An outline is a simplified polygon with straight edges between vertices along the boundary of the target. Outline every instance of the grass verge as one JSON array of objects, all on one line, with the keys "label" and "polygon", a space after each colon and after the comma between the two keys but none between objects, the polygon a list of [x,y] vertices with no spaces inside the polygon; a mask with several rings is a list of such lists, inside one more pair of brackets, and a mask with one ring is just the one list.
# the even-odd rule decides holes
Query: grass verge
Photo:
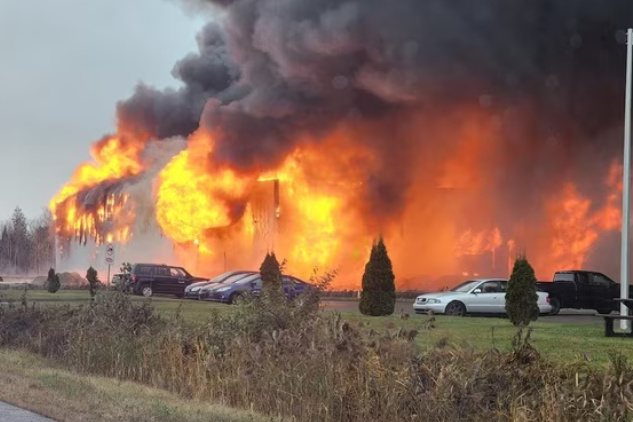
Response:
[{"label": "grass verge", "polygon": [[167,422],[187,421],[196,422],[262,422],[275,420],[248,412],[194,400],[185,400],[164,390],[156,389],[130,382],[101,377],[82,375],[65,370],[38,356],[28,352],[0,349],[0,365],[3,369],[0,373],[0,399],[62,422],[89,421],[99,422],[120,421],[139,422],[144,421]]},{"label": "grass verge", "polygon": [[[464,347],[482,351],[494,349],[504,352],[511,351],[511,341],[517,331],[506,318],[491,317],[458,317],[436,316],[433,329],[425,329],[425,323],[430,319],[426,316],[414,316],[405,321],[395,316],[370,318],[352,312],[344,314],[345,319],[363,324],[375,330],[390,329],[415,329],[420,331],[415,341],[425,350],[431,349],[438,343],[448,342]],[[567,324],[547,322],[536,322],[531,324],[532,329],[531,342],[548,361],[564,365],[573,365],[580,362],[599,368],[610,365],[612,352],[618,352],[633,362],[633,343],[630,338],[605,338],[601,320],[596,318],[596,325]]]}]

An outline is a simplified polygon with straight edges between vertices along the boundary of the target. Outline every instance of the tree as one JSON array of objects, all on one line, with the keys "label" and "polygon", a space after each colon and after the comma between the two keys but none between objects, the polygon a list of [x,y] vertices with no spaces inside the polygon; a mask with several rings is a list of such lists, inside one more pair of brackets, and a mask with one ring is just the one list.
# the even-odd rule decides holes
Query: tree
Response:
[{"label": "tree", "polygon": [[362,289],[359,307],[360,312],[365,315],[378,316],[393,315],[395,308],[395,277],[392,268],[392,264],[382,237],[377,242],[373,244],[369,260],[365,267],[365,272],[362,279]]},{"label": "tree", "polygon": [[17,207],[9,220],[0,225],[0,270],[21,273],[28,273],[32,271],[41,274],[47,266],[53,266],[55,259],[55,236],[52,216],[49,210],[45,210],[38,218],[28,221],[19,207]]},{"label": "tree", "polygon": [[39,274],[44,266],[54,265],[55,261],[55,243],[53,222],[51,212],[45,209],[39,217],[31,222],[32,252],[32,257],[30,267]]},{"label": "tree", "polygon": [[20,207],[16,207],[12,215],[9,236],[12,247],[11,260],[12,265],[16,271],[28,271],[31,257],[31,248],[26,217]]},{"label": "tree", "polygon": [[2,224],[2,232],[0,236],[0,269],[5,269],[9,267],[11,260],[11,243],[8,228],[8,224]]},{"label": "tree", "polygon": [[262,281],[262,292],[265,299],[276,303],[282,300],[283,296],[282,281],[282,275],[281,266],[274,253],[267,253],[260,267],[260,273]]},{"label": "tree", "polygon": [[274,253],[267,253],[265,258],[260,267],[260,272],[262,280],[262,287],[273,287],[280,288],[282,284],[282,280],[281,267]]},{"label": "tree", "polygon": [[87,271],[86,278],[89,284],[90,295],[93,300],[96,295],[96,293],[101,283],[98,279],[98,273],[91,265]]},{"label": "tree", "polygon": [[47,284],[47,288],[50,293],[55,293],[60,289],[61,285],[59,277],[60,276],[54,272],[56,271],[52,268],[50,268],[48,273]]},{"label": "tree", "polygon": [[520,256],[515,261],[513,269],[508,285],[506,296],[506,308],[510,321],[516,326],[521,328],[527,326],[531,321],[535,321],[539,315],[538,298],[536,284],[537,282],[533,268],[529,263],[526,257]]}]

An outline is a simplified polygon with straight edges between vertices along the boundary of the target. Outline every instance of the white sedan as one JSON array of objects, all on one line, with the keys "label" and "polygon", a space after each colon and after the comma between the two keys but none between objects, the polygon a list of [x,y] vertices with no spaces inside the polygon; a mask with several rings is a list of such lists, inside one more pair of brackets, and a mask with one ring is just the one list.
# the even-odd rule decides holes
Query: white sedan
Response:
[{"label": "white sedan", "polygon": [[[476,279],[464,282],[449,291],[425,294],[416,298],[413,308],[416,313],[426,313],[430,311],[439,314],[456,315],[461,316],[472,313],[487,314],[505,314],[505,299],[508,280],[500,279]],[[553,308],[549,303],[549,293],[537,291],[540,314],[549,314]]]}]

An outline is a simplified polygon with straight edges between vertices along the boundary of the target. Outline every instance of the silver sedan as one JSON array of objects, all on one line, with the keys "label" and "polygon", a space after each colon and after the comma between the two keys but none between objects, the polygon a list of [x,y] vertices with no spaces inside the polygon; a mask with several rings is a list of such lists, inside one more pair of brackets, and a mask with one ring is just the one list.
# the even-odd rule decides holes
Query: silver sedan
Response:
[{"label": "silver sedan", "polygon": [[[415,313],[427,313],[431,311],[438,314],[456,315],[460,316],[468,314],[505,314],[507,279],[477,279],[467,281],[448,291],[425,294],[417,297],[413,305]],[[549,314],[552,308],[549,302],[549,293],[539,291],[537,303],[541,314]]]}]

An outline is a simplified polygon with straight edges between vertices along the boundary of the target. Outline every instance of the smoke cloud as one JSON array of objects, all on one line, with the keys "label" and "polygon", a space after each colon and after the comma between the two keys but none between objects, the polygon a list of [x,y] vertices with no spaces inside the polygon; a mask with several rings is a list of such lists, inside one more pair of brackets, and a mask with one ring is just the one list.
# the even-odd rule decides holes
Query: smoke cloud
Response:
[{"label": "smoke cloud", "polygon": [[142,139],[161,139],[177,136],[188,136],[198,128],[200,116],[206,101],[212,98],[222,98],[223,93],[238,80],[239,70],[233,65],[228,51],[224,32],[218,24],[211,22],[205,26],[199,34],[197,39],[199,51],[197,54],[190,54],[177,63],[172,72],[173,76],[182,82],[183,86],[177,90],[160,91],[142,84],[137,86],[132,97],[117,104],[117,116],[119,124],[124,133],[131,133]]},{"label": "smoke cloud", "polygon": [[480,0],[182,0],[183,5],[220,10],[219,16],[203,28],[198,37],[198,53],[188,55],[175,65],[173,74],[183,85],[177,89],[162,91],[140,84],[132,97],[116,105],[120,132],[131,135],[135,143],[189,135],[201,127],[214,134],[215,146],[209,158],[209,166],[225,165],[244,173],[276,168],[300,143],[318,142],[342,124],[352,129],[354,143],[373,151],[378,160],[360,187],[364,205],[380,222],[400,215],[415,189],[428,189],[417,182],[437,183],[429,178],[437,168],[436,158],[459,146],[460,139],[447,128],[459,128],[463,123],[460,110],[481,121],[482,133],[495,138],[494,144],[480,144],[483,154],[465,152],[464,162],[471,157],[486,174],[484,180],[468,181],[481,186],[480,195],[488,199],[490,219],[511,225],[520,217],[526,226],[543,224],[542,202],[552,187],[574,179],[588,195],[600,194],[598,184],[584,183],[605,175],[610,162],[620,151],[624,77],[624,28],[633,25],[633,3],[629,0]]},{"label": "smoke cloud", "polygon": [[[523,211],[539,200],[540,189],[525,189],[531,186],[545,186],[576,171],[575,167],[597,143],[612,156],[618,152],[619,139],[604,135],[620,125],[623,84],[623,29],[633,23],[633,3],[623,0],[604,2],[593,0],[576,1],[552,0],[508,2],[503,0],[469,1],[367,0],[363,1],[325,0],[242,0],[201,2],[224,6],[223,32],[226,42],[212,46],[239,71],[231,82],[246,94],[232,100],[208,101],[199,122],[218,137],[213,159],[244,170],[276,166],[306,133],[314,137],[353,117],[360,120],[388,120],[381,136],[366,137],[358,142],[369,143],[384,159],[384,169],[369,180],[367,198],[397,210],[409,185],[402,169],[411,164],[411,148],[420,149],[436,135],[429,131],[413,143],[408,137],[397,138],[392,129],[405,123],[392,118],[414,108],[436,118],[457,106],[474,105],[499,116],[505,142],[498,146],[498,178],[492,184],[505,200]],[[196,75],[216,74],[215,67],[204,68],[202,59]],[[388,168],[398,168],[398,178],[389,173]],[[607,159],[594,170],[604,172]]]}]

